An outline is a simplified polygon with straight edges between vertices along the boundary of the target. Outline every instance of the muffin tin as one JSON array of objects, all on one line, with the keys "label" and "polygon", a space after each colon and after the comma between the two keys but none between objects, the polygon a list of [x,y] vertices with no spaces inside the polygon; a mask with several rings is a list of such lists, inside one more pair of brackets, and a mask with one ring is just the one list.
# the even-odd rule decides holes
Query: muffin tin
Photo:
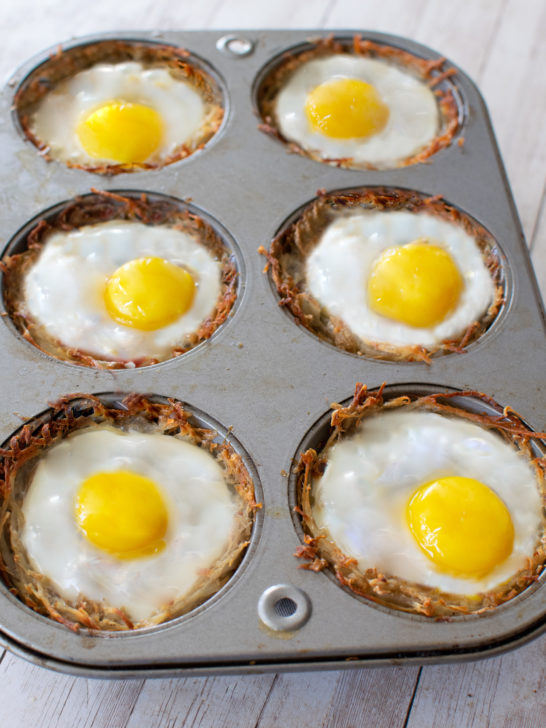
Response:
[{"label": "muffin tin", "polygon": [[[292,465],[333,402],[348,401],[358,381],[373,389],[388,381],[392,393],[476,389],[517,410],[532,429],[544,432],[543,365],[545,358],[544,315],[520,225],[483,101],[474,84],[459,70],[449,81],[457,88],[462,125],[452,144],[423,163],[388,171],[344,170],[291,154],[280,143],[259,131],[254,95],[259,74],[273,58],[322,34],[311,31],[247,31],[229,34],[209,31],[121,34],[107,36],[185,47],[215,69],[227,101],[224,125],[206,149],[163,169],[106,177],[46,162],[20,133],[11,107],[15,90],[28,73],[49,56],[46,51],[16,72],[2,95],[0,110],[0,187],[2,198],[2,237],[4,246],[33,218],[49,208],[95,189],[157,193],[187,200],[225,227],[240,249],[239,299],[232,315],[213,338],[176,359],[139,369],[95,370],[51,359],[22,339],[8,320],[0,328],[1,396],[0,439],[5,442],[25,418],[36,416],[52,401],[69,392],[96,393],[139,392],[178,398],[203,419],[233,433],[254,475],[264,505],[241,568],[220,592],[193,612],[154,628],[120,634],[72,632],[25,607],[0,582],[0,641],[12,651],[40,665],[75,674],[100,677],[130,677],[251,672],[456,660],[494,654],[522,643],[543,631],[546,624],[546,589],[543,578],[512,601],[481,617],[459,617],[445,623],[397,612],[361,600],[340,587],[328,574],[303,570],[293,554],[301,542],[297,522],[292,518],[293,492]],[[507,293],[502,316],[465,354],[450,354],[433,360],[432,364],[376,361],[348,354],[314,338],[280,308],[257,249],[270,241],[297,209],[314,198],[318,189],[339,190],[366,186],[411,189],[427,195],[439,195],[477,220],[495,237],[503,254]],[[425,58],[438,58],[438,53],[411,41],[383,34],[362,32],[364,38],[398,47]],[[102,36],[73,41],[63,47],[101,40]],[[335,37],[352,37],[352,33],[339,31]]]}]

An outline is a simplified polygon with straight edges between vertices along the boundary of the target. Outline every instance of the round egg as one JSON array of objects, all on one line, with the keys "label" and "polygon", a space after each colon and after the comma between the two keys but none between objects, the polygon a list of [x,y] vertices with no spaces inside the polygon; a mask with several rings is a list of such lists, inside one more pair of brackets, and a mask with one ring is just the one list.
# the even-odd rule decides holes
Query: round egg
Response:
[{"label": "round egg", "polygon": [[12,592],[34,609],[74,629],[121,630],[154,625],[185,613],[215,594],[237,568],[250,537],[255,505],[253,482],[242,459],[227,439],[217,442],[218,432],[208,429],[176,401],[162,402],[135,393],[112,403],[90,395],[71,395],[54,404],[48,418],[24,427],[10,439],[2,472],[2,537],[0,547],[1,571]]},{"label": "round egg", "polygon": [[32,137],[37,140],[48,156],[73,166],[96,168],[119,165],[123,167],[162,166],[195,151],[209,133],[208,125],[219,126],[214,120],[218,115],[218,107],[213,107],[190,82],[174,76],[167,67],[147,67],[137,61],[128,60],[121,63],[98,63],[59,82],[41,99],[28,124]]},{"label": "round egg", "polygon": [[431,349],[444,342],[458,337],[485,314],[495,298],[495,286],[474,238],[460,226],[425,212],[418,214],[405,210],[381,211],[364,210],[334,220],[327,226],[305,263],[306,290],[332,315],[340,319],[356,337],[364,341],[399,347],[422,346]]},{"label": "round egg", "polygon": [[271,243],[270,250],[260,249],[269,261],[268,269],[282,304],[298,323],[323,340],[350,353],[371,358],[430,362],[431,355],[462,352],[488,329],[499,313],[508,293],[501,254],[493,237],[474,220],[437,196],[425,197],[411,190],[384,188],[361,188],[354,190],[324,193],[300,210],[293,221],[285,225]]},{"label": "round egg", "polygon": [[189,593],[201,576],[217,562],[226,551],[235,527],[235,516],[240,506],[226,484],[224,472],[211,454],[193,444],[166,435],[98,428],[75,434],[49,450],[37,466],[23,504],[24,528],[20,538],[35,569],[50,579],[64,598],[74,603],[83,597],[125,610],[131,621],[140,622],[149,619]]},{"label": "round egg", "polygon": [[[70,229],[48,228],[41,245],[8,259],[5,294],[8,308],[31,341],[56,356],[76,361],[90,358],[104,366],[142,365],[169,358],[190,348],[209,336],[227,316],[235,295],[234,290],[236,275],[227,250],[214,231],[194,216],[181,212],[172,214],[173,225],[150,225],[135,219],[115,219]],[[89,209],[91,218],[100,218],[101,200],[83,203],[82,212]],[[155,209],[152,203],[149,207],[151,215]]]},{"label": "round egg", "polygon": [[381,59],[349,54],[336,54],[325,58],[316,58],[301,64],[279,89],[274,105],[274,114],[277,126],[283,137],[324,160],[350,160],[350,164],[380,167],[397,166],[429,146],[441,129],[441,118],[437,99],[428,85],[410,72]]},{"label": "round egg", "polygon": [[[341,410],[343,430],[318,457],[320,465],[313,465],[313,450],[302,457],[308,468],[302,492],[304,523],[311,529],[317,554],[335,567],[339,579],[358,593],[393,607],[432,615],[488,609],[513,596],[539,574],[544,562],[544,520],[539,472],[526,451],[517,449],[500,434],[478,424],[480,417],[445,407],[431,401],[409,405],[407,398],[400,398],[392,409],[380,407],[373,394],[364,402],[357,389],[356,406]],[[484,425],[492,425],[496,418],[485,418]]]}]

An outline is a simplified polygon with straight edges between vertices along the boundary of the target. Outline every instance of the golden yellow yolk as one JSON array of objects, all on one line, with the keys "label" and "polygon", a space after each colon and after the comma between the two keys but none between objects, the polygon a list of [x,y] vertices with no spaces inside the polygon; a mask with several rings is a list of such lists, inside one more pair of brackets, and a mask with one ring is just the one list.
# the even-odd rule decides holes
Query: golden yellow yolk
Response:
[{"label": "golden yellow yolk", "polygon": [[457,266],[448,252],[441,247],[421,241],[415,241],[404,246],[385,250],[374,263],[368,282],[368,301],[372,310],[386,317],[414,327],[431,327],[443,321],[455,308],[460,298],[464,285],[463,279]]},{"label": "golden yellow yolk", "polygon": [[157,330],[175,321],[189,309],[194,297],[195,285],[193,277],[184,269],[159,257],[146,257],[132,260],[118,268],[107,280],[104,296],[105,304],[109,315],[116,321],[127,326],[142,330]]},{"label": "golden yellow yolk", "polygon": [[344,139],[368,137],[382,130],[385,126],[389,117],[389,110],[373,86],[359,79],[341,78],[327,81],[314,88],[307,96],[305,107],[306,114],[312,129],[332,138]]},{"label": "golden yellow yolk", "polygon": [[144,162],[157,150],[161,143],[163,135],[163,122],[161,117],[154,109],[140,104],[118,101],[111,101],[98,108],[81,120],[76,129],[77,136],[83,148],[91,157],[126,164],[132,164]]},{"label": "golden yellow yolk", "polygon": [[512,550],[514,538],[514,529],[510,513],[501,499],[487,486],[476,479],[455,476],[442,478],[420,486],[409,501],[406,514],[408,525],[419,546],[440,571],[462,577],[479,578],[487,574],[508,557]]},{"label": "golden yellow yolk", "polygon": [[90,542],[100,549],[121,559],[132,559],[151,555],[162,550],[165,545],[164,537],[167,529],[168,517],[167,508],[155,483],[150,479],[128,470],[120,470],[113,472],[99,472],[86,479],[81,485],[77,495],[75,507],[76,521]]}]

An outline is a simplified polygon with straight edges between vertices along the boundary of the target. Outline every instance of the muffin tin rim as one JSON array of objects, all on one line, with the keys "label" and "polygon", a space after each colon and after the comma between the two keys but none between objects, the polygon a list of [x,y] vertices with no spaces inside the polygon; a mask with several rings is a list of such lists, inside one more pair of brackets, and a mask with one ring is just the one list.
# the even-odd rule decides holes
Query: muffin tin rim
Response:
[{"label": "muffin tin rim", "polygon": [[[145,396],[152,402],[167,404],[173,399],[181,404],[183,408],[198,425],[216,432],[215,440],[228,442],[233,449],[240,457],[253,483],[254,499],[258,506],[254,511],[249,541],[236,568],[226,581],[216,592],[187,612],[154,625],[136,629],[120,630],[94,630],[81,627],[78,634],[92,638],[123,639],[162,632],[183,624],[200,615],[224,596],[238,581],[247,568],[259,545],[263,530],[264,510],[264,495],[260,477],[252,458],[240,440],[230,429],[199,408],[177,398],[147,393]],[[30,619],[37,619],[46,627],[52,626],[66,633],[66,626],[36,611],[24,603],[6,584],[0,577],[0,593],[18,607],[23,609]],[[28,425],[39,428],[51,420],[52,406],[40,411],[23,423],[0,444],[1,449],[6,447],[12,438]],[[92,396],[107,404],[119,405],[129,392],[122,391],[95,392]],[[71,395],[73,403],[70,409],[77,409],[80,399],[85,401],[86,393],[75,393]],[[56,444],[47,446],[45,451]],[[65,436],[70,437],[71,431]]]},{"label": "muffin tin rim", "polygon": [[[315,419],[300,440],[294,451],[292,466],[288,475],[287,496],[292,522],[301,544],[305,543],[304,539],[305,533],[301,518],[295,509],[299,504],[297,493],[299,477],[298,471],[299,455],[310,448],[317,449],[318,439],[322,431],[328,429],[333,409],[332,406]],[[367,392],[373,393],[383,389],[385,402],[405,394],[416,397],[433,394],[454,393],[463,393],[460,388],[447,385],[409,381],[392,384],[386,383],[380,387],[370,387]],[[498,611],[514,608],[546,584],[546,564],[536,580],[522,590],[514,597],[483,613],[452,615],[447,618],[448,622],[472,623],[493,617]],[[397,609],[365,597],[340,584],[330,566],[316,574],[327,578],[346,594],[368,607],[379,610],[385,614],[414,622],[429,623],[433,617]],[[478,407],[491,414],[502,412],[503,408],[494,398],[495,409],[492,403],[487,403],[475,397],[465,398],[462,404],[457,396],[453,401],[458,410],[477,411]],[[546,441],[541,439],[531,441],[530,446],[534,453],[541,452],[546,455]],[[351,403],[353,396],[351,395],[338,402],[343,407]],[[522,422],[528,426],[523,417]]]},{"label": "muffin tin rim", "polygon": [[[236,316],[240,306],[244,304],[247,282],[247,268],[244,252],[231,232],[210,213],[191,201],[177,198],[171,194],[127,188],[107,190],[130,199],[138,199],[143,193],[152,204],[155,200],[171,202],[179,209],[188,211],[205,221],[217,234],[235,262],[237,276],[236,297],[226,319],[205,339],[178,356],[171,356],[164,360],[153,364],[149,364],[135,368],[144,369],[160,367],[200,350],[209,342],[220,335]],[[27,242],[28,236],[41,221],[48,221],[55,218],[78,199],[100,198],[100,191],[91,191],[54,204],[36,214],[19,228],[9,239],[0,253],[0,262],[7,256],[23,252],[28,249]],[[5,303],[4,277],[6,273],[2,270],[0,274],[0,316],[11,333],[26,346],[30,346],[48,361],[78,369],[95,369],[85,364],[61,359],[45,351],[26,339],[17,328]],[[125,367],[115,371],[129,371],[136,367]],[[101,367],[97,369],[104,371],[113,371],[113,368]],[[115,220],[124,218],[111,218]]]},{"label": "muffin tin rim", "polygon": [[[441,55],[429,47],[414,42],[415,50],[407,51],[403,46],[404,38],[400,36],[389,36],[385,34],[334,30],[327,36],[322,36],[301,41],[277,51],[255,74],[250,88],[252,108],[258,118],[264,121],[259,97],[261,88],[269,75],[291,56],[295,57],[316,47],[317,41],[323,40],[327,37],[335,42],[339,42],[349,47],[352,41],[359,36],[363,41],[369,37],[376,38],[373,42],[408,52],[420,60],[443,58],[446,65],[455,70],[454,77],[462,73],[473,86],[474,84],[456,65],[451,63],[447,57]],[[466,94],[459,84],[450,77],[446,77],[435,89],[444,86],[452,93],[456,109],[457,126],[448,144],[433,153],[424,160],[401,165],[393,164],[377,168],[373,166],[368,170],[365,165],[345,166],[312,157],[297,141],[293,143],[302,150],[301,155],[317,164],[332,164],[332,166],[341,166],[345,171],[361,173],[367,171],[378,172],[387,172],[402,168],[428,163],[437,155],[448,151],[459,144],[462,138],[464,143],[464,130],[467,124],[469,115],[469,106]],[[291,142],[283,137],[279,129],[275,126],[278,136],[272,140],[286,149]],[[395,42],[390,42],[381,38],[393,38]],[[441,133],[441,128],[435,138]],[[385,63],[393,63],[389,60]]]},{"label": "muffin tin rim", "polygon": [[[455,147],[444,150],[445,156],[440,153],[434,156],[430,165],[414,165],[411,169],[413,175],[417,175],[417,183],[410,185],[418,188],[426,188],[426,185],[435,184],[435,180],[439,171],[446,170],[446,162],[451,163],[455,161],[456,165],[452,171],[460,176],[462,169],[466,172],[473,169],[472,161],[469,153],[461,156],[459,148]],[[293,39],[307,38],[311,35],[321,35],[320,31],[311,30],[305,31],[272,31],[270,32],[261,30],[253,32],[259,33],[256,51],[254,55],[255,61],[251,55],[249,58],[249,64],[251,68],[261,65],[257,61],[260,57],[273,55],[277,48],[286,42],[286,38]],[[477,138],[484,142],[487,135],[491,140],[490,125],[488,115],[479,93],[474,84],[470,81],[471,87],[465,85],[464,75],[461,71],[459,78],[466,93],[469,93],[469,99],[475,107],[479,110],[483,108],[485,116],[482,114],[481,120],[472,119],[472,123],[469,128],[468,135],[469,141],[477,137],[473,132],[478,131]],[[206,57],[217,58],[214,51],[213,45],[218,36],[225,31],[206,31],[202,33],[181,32],[173,31],[166,31],[163,36],[167,40],[173,37],[177,39],[182,38],[182,45],[187,47],[198,46],[205,49],[202,53]],[[145,383],[145,388],[154,391],[175,391],[175,395],[185,400],[185,393],[180,394],[181,387],[177,386],[169,389],[170,385],[169,382],[174,381],[172,376],[169,376],[169,370],[166,369],[161,373],[166,376],[162,385],[158,376],[152,376],[152,372],[144,370],[140,370],[139,379],[131,374],[130,372],[126,373],[128,382],[134,382],[131,387],[127,386],[123,387],[127,390],[135,387],[135,382],[140,381]],[[228,81],[234,100],[239,106],[237,117],[238,122],[243,122],[243,127],[250,133],[250,114],[245,112],[248,110],[248,94],[246,89],[243,89],[244,93],[235,84],[236,75],[234,67],[226,64],[225,76]],[[467,361],[459,360],[460,371],[455,369],[446,362],[442,363],[439,362],[435,365],[437,370],[437,379],[441,378],[445,381],[449,381],[456,386],[466,378],[470,381],[470,373],[476,363],[475,356],[471,360]],[[260,468],[260,473],[265,472],[272,475],[272,468],[266,465],[266,453],[269,451],[263,451],[261,439],[259,436],[255,436],[247,427],[245,431],[250,439],[245,436],[244,440]],[[493,161],[491,153],[488,157],[487,152],[485,158],[485,166],[495,170],[499,167],[501,172],[496,171],[496,179],[497,185],[493,184],[492,192],[484,197],[492,200],[494,191],[497,190],[496,198],[498,201],[500,192],[500,200],[503,201],[503,195],[509,196],[506,185],[506,180],[503,175],[502,168],[498,161],[498,155]],[[282,170],[290,170],[296,173],[296,179],[300,177],[299,170],[301,169],[303,174],[308,176],[321,171],[319,167],[310,160],[294,159],[280,165]],[[244,235],[240,241],[245,252],[249,257],[249,268],[252,272],[251,289],[252,299],[256,298],[256,294],[263,295],[264,287],[267,281],[257,283],[254,279],[254,274],[258,267],[254,260],[250,260],[251,251],[249,247],[252,243],[245,239],[248,235]],[[289,660],[295,661],[293,667],[301,669],[304,663],[298,663],[298,658],[299,652],[293,652],[297,649],[298,641],[297,639],[292,643],[291,652],[286,650],[281,654],[281,650],[277,650],[277,657],[274,658],[275,665],[290,669],[286,660],[287,654]],[[82,368],[85,391],[96,391],[100,389],[106,389],[105,382],[109,381],[108,373],[100,373],[95,376],[91,376],[91,373],[86,374]],[[222,199],[221,193],[214,206],[213,213],[217,219],[222,220],[226,225],[229,230],[233,230],[233,234],[238,237],[242,228],[240,225],[233,226],[234,217],[228,213],[227,219],[223,217],[222,211],[225,207],[225,203]],[[453,199],[465,209],[476,211],[480,209],[477,204],[473,205],[473,198],[463,190],[461,195],[457,192],[456,196],[447,191],[443,192],[448,199]],[[60,183],[64,185],[75,185],[77,189],[87,188],[88,184],[82,175],[78,179],[77,175],[62,174],[62,169],[60,175],[55,171],[54,177],[59,179]],[[323,172],[323,176],[332,175],[333,183],[328,185],[333,188],[345,186],[347,180],[352,181],[351,177],[347,175],[351,170],[343,170],[342,174],[338,171],[333,169]],[[173,166],[171,166],[172,173],[169,169],[162,177],[157,176],[153,177],[154,183],[161,189],[167,189],[167,191],[172,193],[173,185],[176,180],[176,175],[173,175]],[[261,153],[263,157],[269,160],[273,157],[274,152],[265,147],[274,145],[268,145],[264,142],[263,144],[254,138],[259,136],[254,122],[252,125],[252,139],[249,139],[250,146],[255,149],[258,147],[263,150]],[[479,376],[479,370],[476,370],[477,374],[476,379],[476,384],[481,385],[481,388],[486,387],[485,391],[499,392],[499,381],[500,377],[496,377],[494,371],[490,372],[492,376],[488,376],[488,382],[484,385],[482,381],[486,376]],[[378,180],[378,184],[384,184],[387,179],[390,184],[393,179],[396,185],[400,184],[404,177],[399,170],[393,170],[388,172],[378,172],[374,173]],[[83,667],[81,671],[88,674],[94,670],[93,665],[97,665],[97,654],[94,658],[88,653],[75,650],[71,650],[72,656],[76,656],[79,654],[80,662],[85,663],[88,667]],[[378,383],[380,376],[381,370],[377,368],[381,364],[373,363],[366,367],[362,376],[371,386]],[[284,211],[292,209],[296,205],[290,204],[286,205],[286,201],[287,195],[281,194],[272,219],[283,219]],[[220,149],[218,147],[210,151],[210,157],[203,155],[196,159],[194,171],[199,173],[203,164],[206,170],[212,166],[209,162],[212,157],[217,158],[216,152]],[[33,409],[32,402],[40,399],[40,393],[35,386],[31,384],[28,396],[23,397],[26,409]],[[304,341],[296,341],[295,352],[297,354],[301,353],[313,356],[317,355],[318,350],[312,346],[307,345]],[[117,672],[112,666],[112,662],[109,658],[93,673],[104,676],[108,674],[112,676],[119,673],[119,667]],[[36,364],[36,357],[28,356],[19,356],[20,360],[29,365],[27,368],[27,377],[29,369],[31,374],[39,375],[39,370]],[[527,396],[527,401],[530,408],[530,417],[536,426],[537,420],[542,421],[542,416],[537,410],[535,400],[531,399]],[[320,653],[311,652],[316,656],[311,659],[311,664],[325,667],[329,664],[333,664],[331,652],[329,653],[329,657],[322,660]],[[186,371],[189,374],[195,371],[197,376],[197,381],[199,381],[198,366],[195,366],[193,361],[188,360],[185,364],[180,363],[182,375],[185,376]],[[450,635],[456,634],[459,636],[455,640],[459,643],[466,644],[469,640],[469,632],[455,633],[449,630],[443,638],[443,644]],[[346,382],[344,386],[343,383],[347,377],[342,376],[336,387],[335,380],[332,387],[331,385],[328,390],[335,398],[337,390],[347,391]],[[214,416],[221,421],[227,421],[225,417],[217,415],[219,412],[224,413],[225,409],[222,404],[222,396],[217,404],[216,402],[211,410]],[[509,401],[516,405],[521,404],[522,398],[521,392],[516,388],[508,387],[511,393]],[[493,649],[490,644],[491,640],[488,631],[484,633],[482,629],[482,634],[478,636],[480,644],[478,648],[484,654],[483,644],[487,641],[487,649]],[[148,662],[146,663],[141,663],[135,673],[141,675],[143,671],[147,674],[159,674],[154,672],[154,665]],[[309,405],[305,408],[318,413],[323,412],[324,406],[317,406],[318,395],[311,396]],[[501,220],[505,219],[511,226],[515,225],[516,229],[518,224],[510,209],[501,215]],[[370,654],[366,649],[360,664],[373,664],[379,655]],[[273,482],[265,481],[268,486],[268,491],[270,495],[274,493],[278,485],[282,480],[275,474]],[[192,395],[193,401],[203,409],[207,410],[206,403],[206,398],[198,392],[197,396]],[[403,373],[400,371],[393,370],[392,374],[388,378],[394,381],[400,381],[404,378],[407,379],[407,372]],[[527,360],[517,355],[515,361],[521,360],[521,372],[525,375],[528,371],[532,371],[532,366],[527,366]],[[398,658],[419,661],[426,659],[421,652],[411,657],[407,657],[400,653],[395,656]],[[524,300],[522,302],[528,306],[530,301],[534,305],[534,299],[532,295],[522,290],[520,298]],[[197,187],[196,194],[194,198],[203,208],[203,193],[199,191],[199,174],[197,174]],[[430,374],[422,369],[418,372],[414,369],[412,373],[416,377],[416,381],[427,378]],[[500,631],[503,636],[507,635],[509,630],[513,630],[513,625],[507,626],[507,620],[499,620],[499,628],[504,624],[504,629]],[[262,635],[258,635],[266,645],[265,654],[271,653],[275,646]],[[40,172],[44,170],[43,161],[39,159],[39,162],[29,164],[29,168]],[[234,138],[240,138],[242,134],[238,134],[236,126],[232,125],[229,130],[230,132],[230,143],[232,143]],[[393,36],[385,36],[384,34],[368,33],[370,37],[381,39],[385,38],[387,43],[392,41]],[[14,398],[8,391],[7,396],[9,410],[20,406],[18,401],[16,405],[12,404]],[[60,387],[55,384],[59,377],[59,372],[54,372],[49,379],[54,383],[55,391],[59,391]],[[325,367],[330,366],[331,369],[333,361],[327,350],[324,357]],[[415,43],[407,39],[401,39],[404,46],[410,50],[415,47]],[[54,645],[54,654],[62,654],[66,653],[66,648],[58,645]],[[356,367],[346,360],[345,372],[350,372],[355,371]],[[74,386],[75,379],[68,370],[65,370],[67,374],[67,381],[73,383],[69,386]],[[453,659],[458,659],[457,655],[448,649],[445,657]],[[237,59],[237,72],[245,68],[241,59]],[[177,674],[181,673],[183,669],[179,663],[177,671],[176,664],[171,671]],[[146,383],[155,381],[160,381],[159,386],[154,389]],[[36,635],[22,635],[32,646],[32,640]],[[227,351],[226,344],[218,340],[220,351]],[[307,199],[311,196],[309,185],[300,188],[308,191],[304,198]],[[528,616],[529,610],[522,611],[522,618],[527,619],[527,624],[529,624]],[[305,431],[306,427],[301,426],[300,418],[298,418],[298,432]],[[499,347],[493,342],[492,353],[499,353]],[[20,143],[16,142],[13,148],[18,151],[22,148]],[[216,671],[220,669],[217,662],[215,662],[211,671]],[[205,352],[203,363],[212,361]],[[444,631],[432,628],[437,637]],[[240,328],[235,328],[236,336],[242,336]],[[318,385],[318,392],[322,385],[321,379],[315,379]],[[17,214],[12,212],[9,218],[17,220]],[[264,238],[259,238],[262,243],[270,239],[269,235]],[[299,381],[301,374],[296,366],[296,375]],[[242,35],[247,35],[252,34],[252,31],[243,31]],[[251,223],[250,228],[251,232],[256,229],[258,225],[254,224],[254,229]],[[520,411],[527,413],[529,412],[529,408],[525,409],[520,407]],[[522,337],[516,335],[515,341],[521,342]],[[30,162],[30,158],[27,152],[23,157]],[[265,319],[274,323],[274,318],[270,316]],[[448,184],[446,190],[454,189],[454,186]],[[521,307],[518,302],[516,313],[520,312]],[[471,203],[469,208],[465,206],[468,199]],[[240,600],[234,600],[240,607],[242,603]],[[245,582],[245,587],[251,587],[250,582]],[[373,648],[380,651],[384,648],[380,646]],[[240,670],[240,662],[234,670],[235,671]],[[489,129],[489,135],[483,132],[486,128]],[[273,357],[273,362],[277,363],[278,357]],[[99,382],[99,387],[89,383]],[[28,204],[21,209],[24,211],[28,209]],[[147,181],[145,186],[150,188],[151,184]],[[250,319],[245,312],[245,321]],[[245,342],[245,348],[247,345],[247,339],[240,339]],[[119,37],[123,34],[115,33],[115,37]],[[300,195],[296,195],[296,199],[303,199]],[[525,272],[522,270],[523,280],[525,280]],[[494,147],[494,141],[490,141],[489,144]],[[518,241],[513,241],[519,244],[519,251],[522,247]],[[531,315],[531,321],[538,317]],[[190,652],[190,659],[193,659],[193,652]],[[33,209],[30,214],[24,216],[29,218],[33,212]],[[357,381],[352,375],[351,382]],[[506,341],[506,337],[501,337],[501,341]],[[254,341],[255,337],[249,337],[249,340]],[[181,638],[184,639],[184,632],[181,632]],[[184,657],[185,651],[183,649],[181,657]],[[129,185],[135,184],[134,178]],[[282,206],[282,210],[279,214],[279,206]],[[217,366],[212,368],[215,372],[218,368]],[[284,449],[281,453],[281,458],[283,458]],[[427,639],[425,644],[429,644],[430,640]],[[343,608],[343,600],[339,607]],[[385,631],[385,625],[383,621],[383,631]],[[221,152],[225,151],[223,144]],[[259,241],[254,234],[254,240]],[[253,245],[253,251],[258,246]],[[258,575],[253,572],[253,578]],[[480,632],[474,628],[474,633]],[[510,248],[507,253],[511,252],[513,248]],[[313,193],[317,185],[315,185],[312,191]],[[191,44],[188,39],[191,35]],[[476,216],[475,211],[470,213]],[[269,222],[266,227],[269,231]],[[7,381],[9,385],[10,378],[8,377]],[[226,657],[229,663],[230,656]],[[10,135],[16,140],[14,134]],[[261,223],[260,228],[265,227]],[[246,373],[244,366],[242,371]],[[476,645],[476,639],[472,642]],[[291,647],[287,643],[286,648]],[[229,384],[229,377],[226,382]],[[11,352],[11,347],[7,349]],[[62,388],[66,391],[66,386]],[[216,391],[218,387],[212,389]],[[205,655],[210,654],[205,651]],[[476,177],[480,178],[479,173]],[[486,152],[488,148],[486,143]],[[151,644],[153,650],[153,641]],[[11,422],[12,418],[7,421]],[[481,208],[483,211],[483,203]],[[232,616],[236,617],[236,613]],[[323,645],[319,644],[319,648]],[[138,182],[141,182],[140,177]],[[109,673],[109,666],[111,669]]]},{"label": "muffin tin rim", "polygon": [[[499,284],[503,290],[503,299],[495,316],[486,329],[475,339],[465,346],[463,351],[433,351],[429,358],[433,361],[447,357],[456,357],[470,353],[484,345],[484,340],[496,335],[509,315],[517,290],[511,254],[478,218],[468,213],[461,206],[451,202],[442,196],[442,201],[482,227],[491,238],[501,271]],[[325,339],[298,322],[287,306],[282,306],[282,313],[294,324],[306,334],[317,340],[320,344],[330,348],[343,355],[379,364],[423,367],[428,364],[424,361],[403,359],[397,360],[387,358],[380,355],[376,357],[350,352]],[[361,184],[363,185],[324,190],[324,197],[366,190],[384,190],[389,193],[400,190],[414,193],[421,198],[425,199],[434,195],[412,187],[404,187],[397,185]],[[279,224],[269,245],[292,225],[298,222],[304,212],[321,197],[319,190],[315,196],[296,208]],[[267,270],[266,275],[272,296],[279,304],[279,294],[272,277],[271,271]]]},{"label": "muffin tin rim", "polygon": [[[159,165],[158,170],[185,163],[196,155],[200,155],[209,149],[224,135],[232,113],[230,96],[225,78],[211,62],[182,46],[152,38],[137,37],[136,32],[130,32],[125,35],[118,33],[109,33],[84,36],[52,46],[36,54],[9,74],[6,86],[12,90],[10,119],[17,134],[24,142],[32,145],[37,155],[41,156],[48,164],[59,165],[73,172],[75,168],[56,158],[45,159],[38,148],[27,134],[22,126],[16,102],[17,96],[24,88],[34,74],[51,61],[57,54],[117,40],[131,44],[177,48],[188,52],[187,61],[195,65],[212,79],[220,94],[223,117],[218,129],[202,146],[183,158],[177,159],[166,165]],[[137,168],[133,170],[127,169],[121,171],[131,174],[141,174],[151,170]],[[97,174],[103,178],[111,176],[112,172],[94,172],[81,168],[88,174]]]}]

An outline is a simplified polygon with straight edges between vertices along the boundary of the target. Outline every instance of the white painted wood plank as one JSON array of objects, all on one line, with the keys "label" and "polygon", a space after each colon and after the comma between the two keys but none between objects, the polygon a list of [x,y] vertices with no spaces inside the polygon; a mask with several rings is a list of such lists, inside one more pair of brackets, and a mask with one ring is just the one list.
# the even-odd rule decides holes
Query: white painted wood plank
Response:
[{"label": "white painted wood plank", "polygon": [[429,2],[415,37],[418,41],[430,46],[456,64],[476,82],[488,57],[504,12],[505,0],[476,0],[463,6],[458,3],[444,3],[440,9],[437,2]]},{"label": "white painted wood plank", "polygon": [[528,240],[535,226],[544,184],[546,165],[546,136],[544,132],[544,120],[546,116],[546,87],[543,70],[546,66],[546,4],[541,0],[530,0],[523,4],[515,0],[508,0],[496,37],[482,75],[478,80],[489,106],[518,209]]},{"label": "white painted wood plank", "polygon": [[470,728],[538,728],[546,724],[546,681],[545,677],[546,651],[546,638],[542,638],[501,657],[460,665],[428,667],[423,669],[409,719],[408,728],[436,728],[446,726]]},{"label": "white painted wood plank", "polygon": [[392,728],[396,726],[403,726],[411,700],[419,669],[415,667],[388,667],[383,668],[317,673],[307,673],[278,675],[256,728],[277,728],[281,726],[296,726],[300,728],[316,728],[323,726],[330,728]]},{"label": "white painted wood plank", "polygon": [[170,30],[208,27],[213,20],[215,14],[226,0],[203,0],[196,2],[162,3],[155,0],[118,0],[114,3],[107,0],[96,0],[91,4],[73,0],[46,0],[39,2],[32,0],[4,0],[0,9],[0,28],[4,29],[0,51],[0,80],[33,55],[51,46],[77,36],[120,30]]},{"label": "white painted wood plank", "polygon": [[332,4],[332,0],[315,0],[309,1],[279,0],[269,3],[261,3],[254,0],[227,0],[217,12],[211,22],[209,27],[226,29],[241,28],[313,28],[322,27],[325,15]]},{"label": "white painted wood plank", "polygon": [[238,677],[197,678],[162,680],[147,680],[128,722],[119,728],[141,728],[151,726],[157,728],[254,728],[276,676],[275,675],[249,675]]},{"label": "white painted wood plank", "polygon": [[117,681],[90,680],[60,675],[30,664],[8,653],[0,665],[0,725],[4,728],[86,728],[124,728],[143,686],[143,680]]},{"label": "white painted wood plank", "polygon": [[383,0],[379,2],[367,0],[342,0],[334,4],[325,19],[325,27],[335,29],[353,29],[361,31],[369,30],[389,33],[414,38],[422,21],[423,16],[428,6],[434,0],[414,0],[410,3],[406,0]]},{"label": "white painted wood plank", "polygon": [[177,680],[149,680],[142,691],[126,728],[138,728],[142,725],[211,728],[223,727],[228,728],[273,728],[277,726],[297,726],[303,728],[321,726],[334,726],[342,728],[354,725],[390,728],[403,725],[416,680],[418,668],[381,668],[349,671],[307,672],[274,676],[247,676],[239,678],[220,678]]}]

